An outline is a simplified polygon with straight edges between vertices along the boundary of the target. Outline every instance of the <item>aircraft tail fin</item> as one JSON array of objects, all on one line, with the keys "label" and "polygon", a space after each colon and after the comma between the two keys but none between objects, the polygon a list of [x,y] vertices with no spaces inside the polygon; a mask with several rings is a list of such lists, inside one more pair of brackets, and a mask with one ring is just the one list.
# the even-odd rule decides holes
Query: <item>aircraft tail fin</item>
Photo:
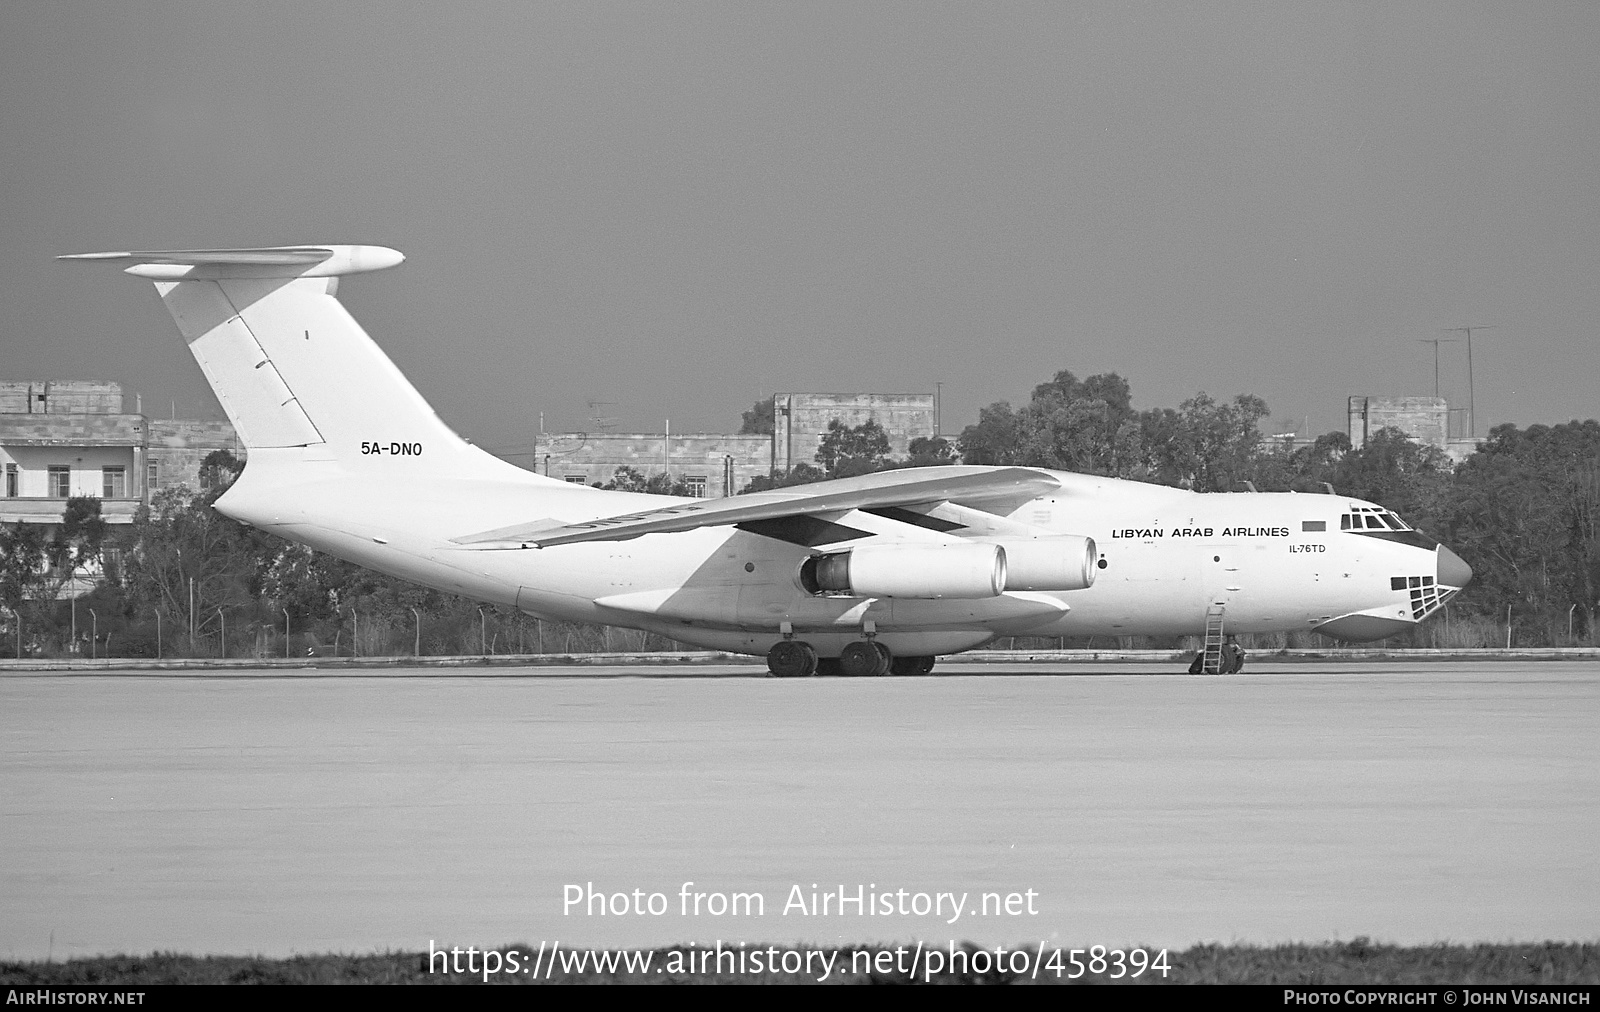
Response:
[{"label": "aircraft tail fin", "polygon": [[247,449],[257,451],[295,450],[299,460],[336,461],[351,471],[381,473],[402,464],[410,475],[443,467],[465,478],[514,472],[523,479],[536,477],[468,444],[452,431],[335,297],[339,276],[393,267],[404,257],[385,247],[327,245],[235,250],[140,251],[76,255],[63,260],[128,263],[127,273],[152,280]]}]

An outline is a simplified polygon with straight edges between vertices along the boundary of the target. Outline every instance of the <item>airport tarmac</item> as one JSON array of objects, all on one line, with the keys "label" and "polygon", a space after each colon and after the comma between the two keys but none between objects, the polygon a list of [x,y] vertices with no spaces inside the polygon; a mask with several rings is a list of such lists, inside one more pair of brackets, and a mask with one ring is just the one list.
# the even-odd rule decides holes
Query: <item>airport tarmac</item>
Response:
[{"label": "airport tarmac", "polygon": [[[666,669],[451,669],[6,675],[0,685],[0,957],[32,958],[159,950],[268,955],[558,941],[565,947],[674,943],[911,940],[1076,946],[1371,938],[1402,943],[1600,939],[1600,662],[1266,662],[1231,677],[1184,676],[1168,664],[942,664],[934,678],[774,680],[740,664]],[[590,884],[628,912],[564,909],[565,887]],[[916,913],[917,894],[966,896],[961,917]],[[710,915],[717,894],[761,896],[763,912]],[[684,895],[704,894],[700,916],[683,913]],[[994,894],[1001,910],[975,915],[983,893]]]}]

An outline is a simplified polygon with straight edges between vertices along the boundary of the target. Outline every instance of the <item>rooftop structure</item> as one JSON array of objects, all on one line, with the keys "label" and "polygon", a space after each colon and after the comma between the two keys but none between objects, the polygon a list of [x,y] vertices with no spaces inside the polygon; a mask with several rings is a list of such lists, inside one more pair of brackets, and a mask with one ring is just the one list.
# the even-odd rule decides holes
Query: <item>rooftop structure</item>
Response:
[{"label": "rooftop structure", "polygon": [[1420,442],[1437,447],[1454,462],[1459,462],[1475,452],[1478,441],[1463,435],[1454,435],[1451,423],[1452,409],[1445,398],[1428,396],[1351,396],[1348,400],[1348,435],[1353,449],[1363,448],[1369,438],[1385,428],[1393,428]]}]

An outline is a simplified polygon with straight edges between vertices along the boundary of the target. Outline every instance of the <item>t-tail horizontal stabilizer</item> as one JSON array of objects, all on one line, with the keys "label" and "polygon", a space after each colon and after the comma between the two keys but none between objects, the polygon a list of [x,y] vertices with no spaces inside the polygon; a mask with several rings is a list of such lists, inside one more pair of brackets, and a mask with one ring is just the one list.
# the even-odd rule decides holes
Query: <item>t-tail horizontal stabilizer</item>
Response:
[{"label": "t-tail horizontal stabilizer", "polygon": [[62,256],[57,259],[68,261],[126,263],[125,273],[154,280],[193,280],[333,277],[374,271],[396,266],[405,259],[400,252],[386,247],[365,245],[315,245],[264,248],[104,252]]}]

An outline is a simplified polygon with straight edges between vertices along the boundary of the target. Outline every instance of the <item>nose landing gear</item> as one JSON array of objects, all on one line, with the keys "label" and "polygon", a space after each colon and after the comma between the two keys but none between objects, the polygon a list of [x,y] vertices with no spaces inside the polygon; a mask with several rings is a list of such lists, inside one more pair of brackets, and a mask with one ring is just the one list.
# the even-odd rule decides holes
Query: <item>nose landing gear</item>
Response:
[{"label": "nose landing gear", "polygon": [[1190,674],[1231,674],[1239,672],[1242,668],[1246,657],[1245,651],[1230,637],[1210,657],[1205,649],[1197,652],[1188,669]]}]

